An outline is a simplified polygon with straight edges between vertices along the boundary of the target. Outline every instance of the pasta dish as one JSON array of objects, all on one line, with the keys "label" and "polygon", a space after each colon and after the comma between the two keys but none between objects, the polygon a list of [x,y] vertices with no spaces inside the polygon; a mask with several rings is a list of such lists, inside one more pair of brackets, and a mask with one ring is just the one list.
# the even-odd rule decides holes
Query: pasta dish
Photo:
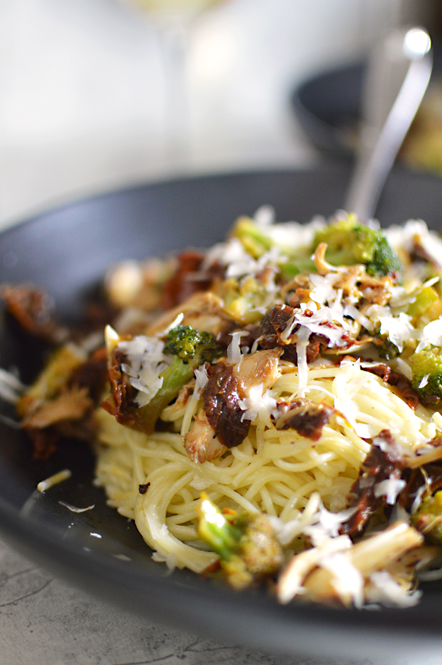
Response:
[{"label": "pasta dish", "polygon": [[376,223],[362,224],[352,215],[341,212],[331,220],[315,219],[307,225],[274,222],[272,209],[263,206],[253,218],[239,217],[226,241],[205,250],[189,249],[173,256],[141,262],[126,261],[110,268],[104,280],[105,301],[92,305],[86,328],[69,330],[54,321],[46,294],[31,285],[7,285],[2,288],[7,310],[29,332],[50,342],[52,350],[44,369],[29,388],[5,373],[1,395],[14,400],[23,427],[32,439],[36,460],[49,456],[62,435],[90,440],[97,455],[96,483],[105,490],[109,504],[134,522],[157,562],[221,578],[236,589],[265,583],[282,604],[295,598],[361,607],[380,605],[409,607],[419,601],[418,580],[441,578],[442,512],[442,241],[419,220],[382,231]]}]

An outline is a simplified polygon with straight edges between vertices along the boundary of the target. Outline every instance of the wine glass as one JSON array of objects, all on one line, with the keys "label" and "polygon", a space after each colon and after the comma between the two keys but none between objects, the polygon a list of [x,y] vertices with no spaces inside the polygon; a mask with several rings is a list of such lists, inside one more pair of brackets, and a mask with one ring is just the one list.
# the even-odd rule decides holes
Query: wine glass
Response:
[{"label": "wine glass", "polygon": [[219,4],[223,0],[130,0],[133,4],[152,13],[160,22],[165,22],[187,21],[214,5]]},{"label": "wine glass", "polygon": [[161,48],[165,85],[166,155],[174,163],[184,162],[190,155],[190,117],[187,84],[187,66],[189,37],[195,21],[201,13],[228,0],[124,0],[125,3],[144,11],[157,31]]}]

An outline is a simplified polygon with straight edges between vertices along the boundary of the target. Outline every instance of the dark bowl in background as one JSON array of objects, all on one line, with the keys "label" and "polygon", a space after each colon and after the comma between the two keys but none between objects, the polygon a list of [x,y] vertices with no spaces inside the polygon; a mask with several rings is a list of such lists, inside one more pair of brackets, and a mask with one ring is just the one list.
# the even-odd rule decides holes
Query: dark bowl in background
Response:
[{"label": "dark bowl in background", "polygon": [[[366,67],[366,61],[361,61],[313,74],[300,83],[293,91],[290,98],[291,107],[295,117],[310,142],[322,152],[341,157],[351,157],[357,145],[357,137],[360,125],[361,103]],[[433,45],[433,70],[430,84],[440,78],[442,71],[442,47],[439,42]]]}]

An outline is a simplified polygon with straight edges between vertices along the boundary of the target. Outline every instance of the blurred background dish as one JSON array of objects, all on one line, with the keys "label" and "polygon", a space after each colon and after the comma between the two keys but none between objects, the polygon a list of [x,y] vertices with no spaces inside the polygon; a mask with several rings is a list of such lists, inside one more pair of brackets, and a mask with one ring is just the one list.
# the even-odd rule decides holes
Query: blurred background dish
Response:
[{"label": "blurred background dish", "polygon": [[[366,69],[366,63],[362,62],[323,72],[304,81],[294,91],[291,98],[292,107],[297,120],[311,142],[318,150],[335,155],[350,156],[357,150],[360,125],[360,113]],[[401,149],[399,159],[410,167],[442,174],[442,45],[437,42],[434,46],[434,64],[432,77],[425,97]]]}]

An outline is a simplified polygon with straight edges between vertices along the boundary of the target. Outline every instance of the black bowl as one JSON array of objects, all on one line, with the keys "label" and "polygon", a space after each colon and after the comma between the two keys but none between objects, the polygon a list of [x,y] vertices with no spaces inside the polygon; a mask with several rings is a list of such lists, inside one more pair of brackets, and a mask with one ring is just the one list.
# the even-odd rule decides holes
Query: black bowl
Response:
[{"label": "black bowl", "polygon": [[[407,610],[384,610],[377,612],[342,610],[296,603],[282,607],[262,590],[238,594],[188,572],[176,571],[169,576],[163,565],[155,563],[133,524],[106,506],[103,492],[92,485],[94,459],[87,445],[65,439],[55,455],[47,462],[32,462],[29,442],[17,431],[0,422],[0,529],[24,553],[70,580],[144,615],[198,632],[221,641],[288,653],[324,657],[369,657],[383,659],[419,653],[420,659],[442,645],[442,589],[437,583],[426,588],[421,605]],[[330,215],[341,205],[349,175],[348,168],[337,163],[315,171],[240,174],[161,183],[105,195],[55,210],[0,234],[0,282],[31,281],[46,288],[54,296],[61,318],[79,318],[89,295],[109,264],[119,259],[155,255],[191,245],[206,246],[223,238],[236,215],[253,213],[262,203],[273,204],[279,220],[307,221],[316,213]],[[411,216],[425,216],[433,227],[439,227],[441,190],[439,180],[398,171],[392,174],[380,203],[379,216],[385,224],[402,221]],[[0,365],[7,368],[16,364],[28,380],[40,362],[39,351],[12,333],[3,314],[0,330]],[[72,477],[42,494],[35,490],[37,482],[66,467],[72,471]],[[94,504],[94,509],[80,514],[70,512],[59,501],[83,507]],[[2,415],[13,416],[6,405],[2,407]]]},{"label": "black bowl", "polygon": [[[291,94],[290,101],[291,107],[298,122],[313,145],[321,151],[337,156],[350,157],[356,148],[361,116],[361,105],[366,65],[365,60],[312,75],[300,83]],[[433,47],[433,69],[430,84],[439,79],[442,71],[442,44],[436,43]]]}]

